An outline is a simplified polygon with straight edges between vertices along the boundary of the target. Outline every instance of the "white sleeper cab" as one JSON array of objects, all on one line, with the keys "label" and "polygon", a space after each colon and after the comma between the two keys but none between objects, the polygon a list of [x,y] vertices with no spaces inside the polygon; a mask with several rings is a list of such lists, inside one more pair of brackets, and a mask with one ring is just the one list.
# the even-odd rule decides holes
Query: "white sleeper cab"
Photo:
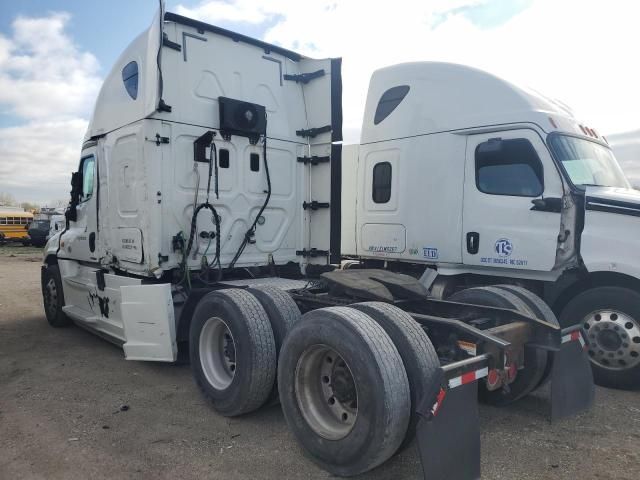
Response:
[{"label": "white sleeper cab", "polygon": [[[615,165],[600,139],[558,133],[574,124],[569,117],[539,111],[547,106],[484,74],[450,65],[420,64],[396,66],[377,73],[372,82],[361,151],[348,150],[348,165],[342,168],[342,107],[341,58],[316,60],[261,41],[161,10],[149,28],[124,51],[103,83],[71,183],[71,196],[63,228],[47,241],[42,269],[42,293],[47,320],[54,328],[77,324],[122,347],[127,360],[190,363],[195,381],[220,415],[237,416],[279,401],[288,425],[310,458],[333,475],[352,476],[374,469],[417,436],[424,473],[430,479],[477,479],[480,474],[480,440],[477,400],[500,406],[514,403],[550,380],[552,419],[562,418],[591,407],[595,390],[579,324],[560,328],[554,314],[537,295],[513,282],[492,288],[470,285],[448,301],[429,294],[433,266],[449,277],[485,267],[494,275],[506,266],[492,261],[500,258],[524,280],[535,273],[539,282],[551,279],[558,268],[588,269],[578,252],[593,251],[593,261],[606,266],[596,254],[605,223],[589,223],[589,215],[609,217],[613,193],[593,190],[585,222],[575,185],[546,164],[575,173],[581,181],[591,170],[552,163],[543,130],[553,124],[559,155],[593,154],[593,165]],[[478,186],[496,196],[475,191],[462,180],[472,174],[475,151],[484,163]],[[467,242],[479,252],[469,254],[462,239],[468,229],[478,233]],[[619,321],[603,316],[601,324],[613,332]],[[512,153],[522,162],[503,173]],[[341,269],[342,250],[356,258]],[[587,227],[577,236],[573,224],[584,221]],[[476,98],[474,83],[483,84],[482,98]],[[557,243],[557,255],[545,251]],[[622,324],[631,342],[634,334]]]},{"label": "white sleeper cab", "polygon": [[525,288],[544,298],[564,326],[581,323],[597,383],[618,388],[640,387],[640,262],[635,250],[640,231],[640,192],[631,188],[604,137],[575,118],[566,106],[481,71],[460,65],[425,62],[388,67],[374,73],[369,89],[360,146],[343,147],[343,183],[363,186],[356,192],[343,194],[342,254],[363,260],[365,267],[383,264],[400,271],[414,270],[416,265],[429,266],[426,285],[437,298],[465,299],[456,292],[467,287],[503,284]]}]

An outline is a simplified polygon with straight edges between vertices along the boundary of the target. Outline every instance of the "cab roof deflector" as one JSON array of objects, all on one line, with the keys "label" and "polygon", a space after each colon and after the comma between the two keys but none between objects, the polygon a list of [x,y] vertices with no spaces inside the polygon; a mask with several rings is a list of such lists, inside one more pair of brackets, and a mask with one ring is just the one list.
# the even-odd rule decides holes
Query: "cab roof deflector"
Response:
[{"label": "cab roof deflector", "polygon": [[296,62],[305,57],[297,53],[275,45],[250,37],[199,21],[170,12],[166,12],[164,16],[164,20],[173,22],[195,28],[201,31],[207,31],[227,37],[236,42],[242,42],[263,48],[266,54],[273,52],[280,54]]}]

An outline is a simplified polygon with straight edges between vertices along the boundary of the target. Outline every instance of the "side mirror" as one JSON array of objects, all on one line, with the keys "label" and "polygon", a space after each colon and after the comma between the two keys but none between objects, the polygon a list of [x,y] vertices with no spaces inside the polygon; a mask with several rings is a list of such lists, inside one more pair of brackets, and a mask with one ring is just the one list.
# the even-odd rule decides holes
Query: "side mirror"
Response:
[{"label": "side mirror", "polygon": [[492,138],[478,145],[477,149],[477,153],[498,153],[502,151],[503,147],[503,140],[500,138]]},{"label": "side mirror", "polygon": [[83,181],[81,172],[73,172],[71,180],[71,193],[70,191],[71,199],[70,203],[65,213],[65,217],[68,222],[77,220],[77,210],[76,208],[80,201],[80,197],[82,192],[82,185]]},{"label": "side mirror", "polygon": [[545,198],[537,198],[532,200],[533,207],[531,207],[531,211],[540,211],[556,213],[561,213],[562,209],[562,199],[555,197],[549,197]]}]

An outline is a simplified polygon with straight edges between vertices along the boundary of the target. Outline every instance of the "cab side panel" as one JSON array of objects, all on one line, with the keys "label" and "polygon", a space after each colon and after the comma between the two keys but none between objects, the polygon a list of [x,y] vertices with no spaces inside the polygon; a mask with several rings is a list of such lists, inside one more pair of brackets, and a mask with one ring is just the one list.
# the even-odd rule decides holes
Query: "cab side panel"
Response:
[{"label": "cab side panel", "polygon": [[[362,186],[359,190],[357,201],[357,245],[359,256],[392,259],[429,263],[461,263],[462,189],[464,178],[465,136],[451,134],[437,134],[361,145],[358,162],[358,184]],[[388,163],[391,171],[390,192],[385,194],[385,172],[380,165]]]}]

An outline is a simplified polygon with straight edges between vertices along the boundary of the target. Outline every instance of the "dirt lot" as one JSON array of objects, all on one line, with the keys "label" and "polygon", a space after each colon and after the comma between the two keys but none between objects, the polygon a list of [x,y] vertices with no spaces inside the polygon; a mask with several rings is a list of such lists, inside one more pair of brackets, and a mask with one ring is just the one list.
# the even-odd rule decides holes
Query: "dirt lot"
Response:
[{"label": "dirt lot", "polygon": [[[0,247],[0,479],[40,478],[63,479],[137,478],[286,479],[319,479],[332,477],[305,459],[286,426],[278,405],[235,420],[221,417],[205,404],[192,381],[188,367],[125,361],[119,349],[79,328],[53,329],[47,325],[41,306],[39,280],[39,253],[34,249],[19,247]],[[595,407],[589,413],[551,425],[545,418],[545,391],[504,410],[481,406],[483,478],[488,479],[636,479],[640,477],[640,392],[623,392],[597,388]],[[362,479],[422,479],[416,447],[411,447]]]}]

